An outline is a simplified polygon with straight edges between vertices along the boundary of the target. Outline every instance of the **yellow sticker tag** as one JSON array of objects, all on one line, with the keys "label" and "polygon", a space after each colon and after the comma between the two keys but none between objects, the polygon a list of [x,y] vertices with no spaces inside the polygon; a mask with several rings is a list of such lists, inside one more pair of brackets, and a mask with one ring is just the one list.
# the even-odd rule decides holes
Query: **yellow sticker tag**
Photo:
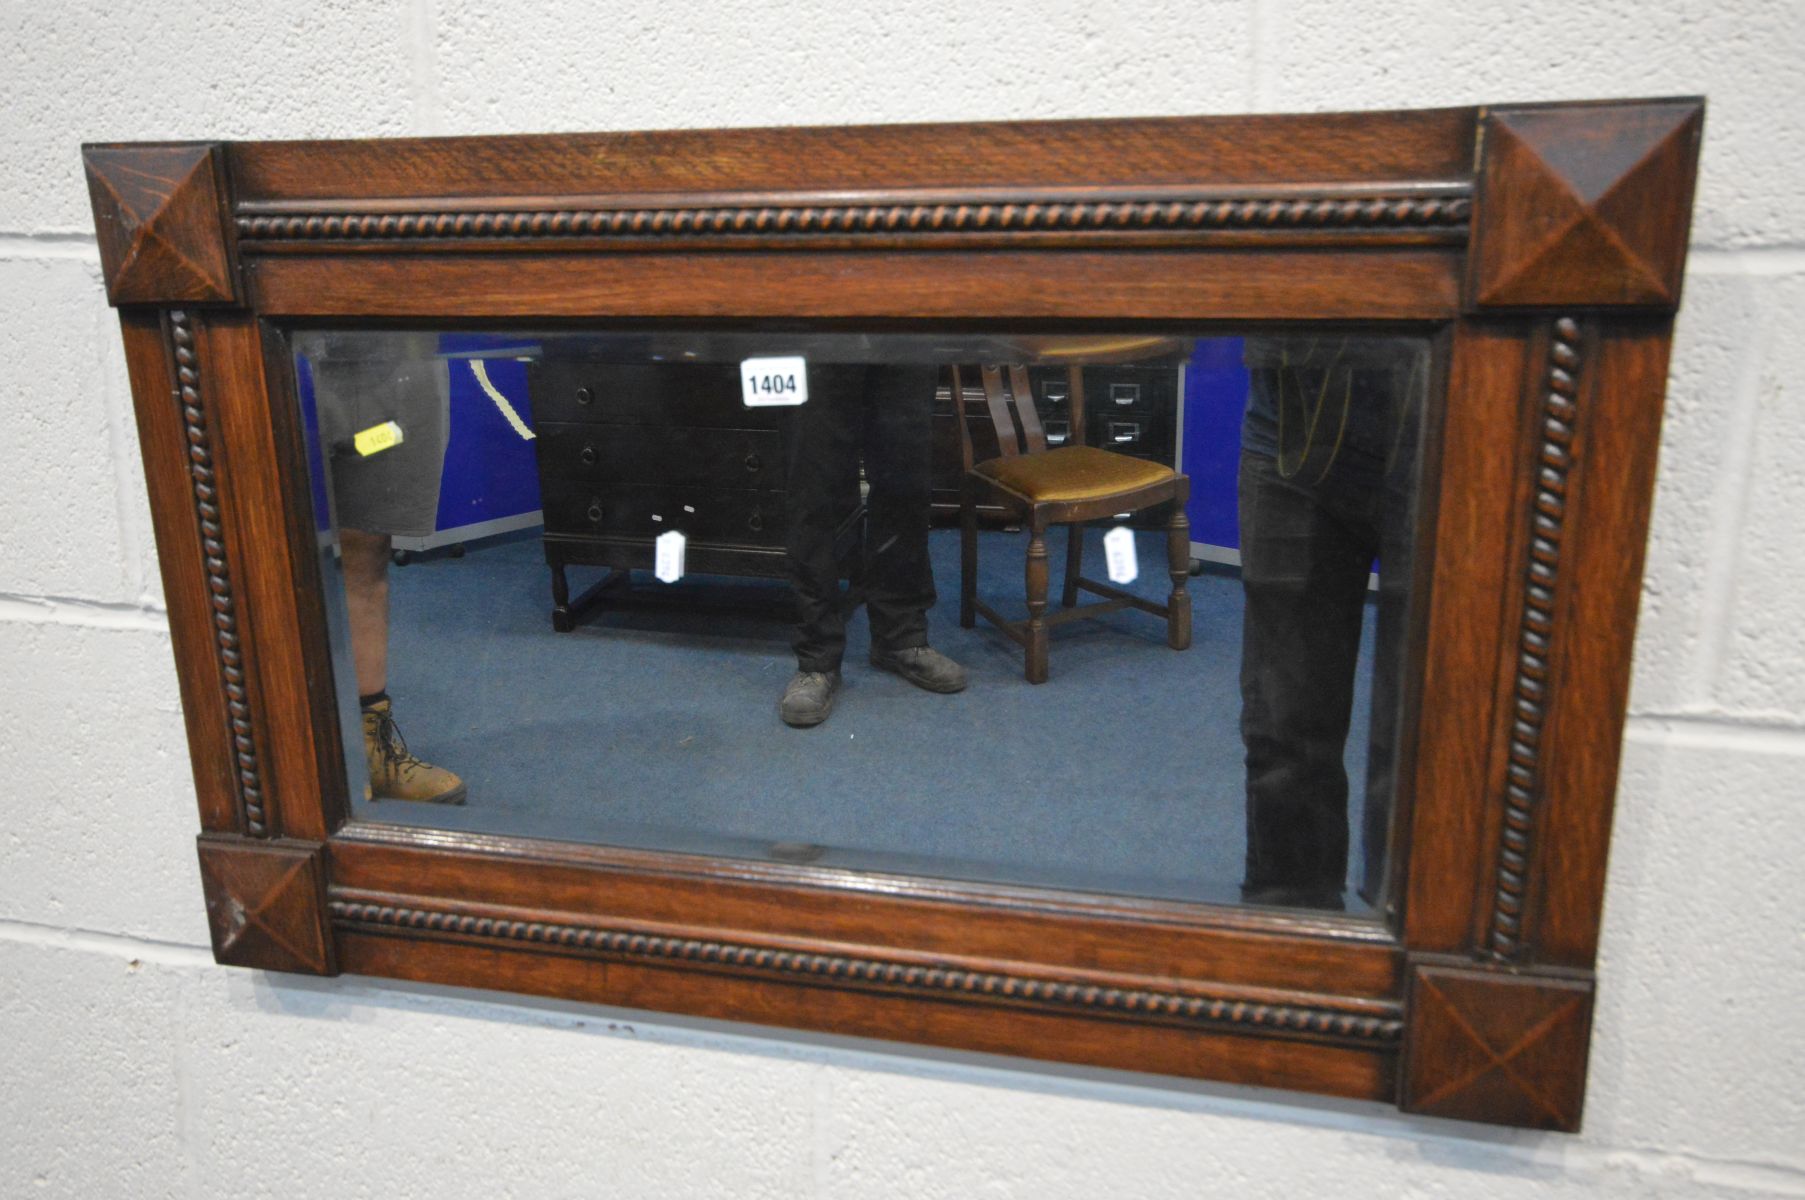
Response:
[{"label": "yellow sticker tag", "polygon": [[359,455],[367,457],[396,446],[403,441],[403,431],[397,422],[391,420],[368,428],[356,434],[353,440],[354,446]]}]

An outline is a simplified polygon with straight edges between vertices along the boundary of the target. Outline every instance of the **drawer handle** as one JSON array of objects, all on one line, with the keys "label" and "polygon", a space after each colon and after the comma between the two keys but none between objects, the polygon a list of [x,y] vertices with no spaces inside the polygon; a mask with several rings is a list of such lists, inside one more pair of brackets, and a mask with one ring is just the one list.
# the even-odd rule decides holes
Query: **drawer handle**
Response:
[{"label": "drawer handle", "polygon": [[592,444],[586,444],[579,453],[579,458],[583,464],[593,466],[597,460],[597,452]]},{"label": "drawer handle", "polygon": [[749,529],[755,533],[762,531],[764,524],[762,514],[755,509],[748,518],[747,523]]},{"label": "drawer handle", "polygon": [[603,507],[599,501],[592,501],[586,511],[586,515],[589,521],[593,524],[599,524],[602,522],[604,515]]},{"label": "drawer handle", "polygon": [[578,404],[586,406],[591,404],[594,399],[594,392],[587,386],[577,388],[576,393],[576,399]]},{"label": "drawer handle", "polygon": [[748,472],[755,473],[761,469],[763,464],[762,460],[756,452],[748,454],[744,460],[744,466]]}]

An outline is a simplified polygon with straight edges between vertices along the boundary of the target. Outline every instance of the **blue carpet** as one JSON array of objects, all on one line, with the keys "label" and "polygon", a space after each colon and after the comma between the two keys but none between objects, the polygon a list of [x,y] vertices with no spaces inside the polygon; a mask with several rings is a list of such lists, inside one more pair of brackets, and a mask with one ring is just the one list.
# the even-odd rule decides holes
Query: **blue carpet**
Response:
[{"label": "blue carpet", "polygon": [[[1122,611],[1053,630],[1050,682],[1035,687],[1023,680],[1020,650],[983,622],[968,632],[957,625],[958,531],[944,528],[931,536],[940,601],[930,615],[931,642],[969,668],[972,686],[957,696],[930,695],[868,665],[864,616],[853,621],[841,695],[830,721],[812,731],[781,725],[775,703],[793,669],[782,582],[689,579],[667,588],[641,575],[641,591],[737,590],[753,603],[728,613],[669,607],[595,612],[571,634],[551,631],[548,573],[536,536],[473,545],[463,559],[434,555],[393,571],[390,695],[413,750],[464,775],[471,794],[466,808],[359,803],[358,817],[415,825],[766,859],[778,843],[803,844],[821,865],[1209,902],[1237,901],[1244,837],[1238,686],[1241,598],[1238,580],[1221,572],[1192,579],[1194,646],[1182,653],[1165,646],[1163,621]],[[979,597],[1007,615],[1021,614],[1025,534],[982,534]],[[1373,618],[1370,605],[1348,765],[1351,780],[1364,779]],[[1141,532],[1136,538],[1143,576],[1130,590],[1164,599],[1163,535]],[[1103,566],[1102,529],[1091,529],[1085,564],[1097,575]],[[1065,541],[1052,539],[1055,607]],[[594,576],[573,568],[573,591]]]}]

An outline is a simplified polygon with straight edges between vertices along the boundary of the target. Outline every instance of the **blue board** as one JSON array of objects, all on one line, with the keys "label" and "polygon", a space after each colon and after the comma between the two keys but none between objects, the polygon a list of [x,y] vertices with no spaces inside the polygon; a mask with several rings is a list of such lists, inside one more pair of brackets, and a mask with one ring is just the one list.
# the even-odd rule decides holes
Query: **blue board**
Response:
[{"label": "blue board", "polygon": [[1243,338],[1212,338],[1199,340],[1186,370],[1182,466],[1192,483],[1186,511],[1191,527],[1191,542],[1228,550],[1238,549],[1236,485],[1241,444],[1241,428],[1250,379],[1243,362]]},{"label": "blue board", "polygon": [[533,442],[521,437],[482,388],[470,365],[479,356],[491,384],[502,394],[529,429],[533,426],[527,383],[527,365],[504,352],[511,348],[526,356],[537,347],[501,344],[501,339],[476,335],[445,335],[441,340],[440,353],[448,358],[450,429],[441,486],[436,527],[441,535],[538,511],[541,503]]}]

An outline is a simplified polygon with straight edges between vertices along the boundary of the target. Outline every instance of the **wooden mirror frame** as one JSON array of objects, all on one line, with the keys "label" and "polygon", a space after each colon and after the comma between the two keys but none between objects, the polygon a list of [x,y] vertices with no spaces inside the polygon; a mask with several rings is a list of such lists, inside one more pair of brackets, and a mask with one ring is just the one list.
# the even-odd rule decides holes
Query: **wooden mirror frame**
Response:
[{"label": "wooden mirror frame", "polygon": [[[1605,864],[1672,322],[1680,294],[1704,103],[1676,99],[1362,114],[324,142],[88,145],[84,152],[109,299],[120,311],[199,802],[199,856],[218,962],[325,975],[348,971],[1394,1102],[1406,1111],[1572,1131],[1581,1119]],[[1098,323],[1408,322],[1436,337],[1445,389],[1425,465],[1394,851],[1402,877],[1386,921],[1113,897],[437,831],[350,820],[287,327],[356,321],[468,326],[620,320]]]}]

